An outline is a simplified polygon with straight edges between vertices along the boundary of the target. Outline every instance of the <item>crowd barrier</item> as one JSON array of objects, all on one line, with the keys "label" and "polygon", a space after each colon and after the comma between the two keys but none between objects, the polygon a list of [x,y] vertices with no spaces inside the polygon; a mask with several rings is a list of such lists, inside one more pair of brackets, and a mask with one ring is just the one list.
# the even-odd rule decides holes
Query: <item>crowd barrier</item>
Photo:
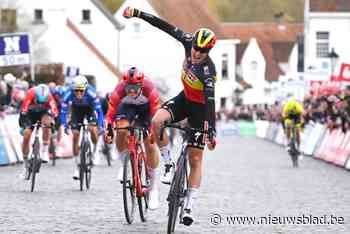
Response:
[{"label": "crowd barrier", "polygon": [[[306,125],[301,135],[301,140],[300,151],[305,155],[319,159],[350,170],[350,132],[343,133],[341,129],[335,129],[331,131],[321,124],[317,123],[311,123]],[[281,124],[273,122],[263,121],[256,121],[256,136],[276,143],[282,145],[286,145],[286,138]]]},{"label": "crowd barrier", "polygon": [[[14,164],[22,162],[23,158],[21,149],[22,137],[20,134],[20,130],[18,124],[18,115],[7,115],[2,119],[0,121],[0,166]],[[72,156],[72,152],[71,141],[72,136],[70,135],[63,134],[61,141],[57,143],[56,147],[57,151],[57,157],[61,158],[70,157]]]},{"label": "crowd barrier", "polygon": [[256,132],[257,130],[255,125],[254,122],[242,121],[228,121],[226,122],[222,121],[218,121],[216,124],[216,128],[218,137],[240,136],[256,136]]}]

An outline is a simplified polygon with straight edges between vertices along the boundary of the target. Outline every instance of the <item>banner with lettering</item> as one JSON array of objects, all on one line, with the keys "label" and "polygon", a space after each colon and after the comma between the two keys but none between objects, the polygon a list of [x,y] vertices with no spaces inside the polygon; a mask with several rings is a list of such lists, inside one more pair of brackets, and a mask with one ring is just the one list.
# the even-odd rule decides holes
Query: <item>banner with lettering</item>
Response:
[{"label": "banner with lettering", "polygon": [[337,79],[339,81],[346,81],[350,82],[350,64],[342,63],[341,66],[340,73]]},{"label": "banner with lettering", "polygon": [[12,34],[0,34],[0,67],[8,66],[23,65],[31,64],[30,55],[30,46],[29,35],[25,33],[16,33]]}]

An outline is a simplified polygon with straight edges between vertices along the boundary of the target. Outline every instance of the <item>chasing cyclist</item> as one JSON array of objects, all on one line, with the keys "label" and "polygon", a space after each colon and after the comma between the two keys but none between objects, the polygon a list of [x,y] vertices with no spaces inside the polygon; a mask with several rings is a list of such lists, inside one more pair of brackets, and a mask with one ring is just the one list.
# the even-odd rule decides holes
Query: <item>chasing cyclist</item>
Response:
[{"label": "chasing cyclist", "polygon": [[198,29],[194,34],[187,33],[157,17],[134,8],[127,7],[123,14],[125,18],[137,17],[142,19],[170,35],[180,42],[181,42],[185,49],[185,58],[183,64],[181,80],[185,89],[175,97],[166,102],[157,112],[153,118],[152,123],[157,142],[160,147],[162,154],[167,160],[171,160],[169,150],[169,141],[166,135],[161,143],[159,137],[160,128],[165,121],[177,122],[187,118],[190,126],[194,128],[199,128],[205,130],[207,134],[195,134],[189,141],[189,159],[191,168],[189,178],[189,189],[186,196],[185,201],[183,220],[184,225],[191,225],[193,222],[193,203],[197,197],[202,175],[202,166],[203,150],[206,143],[209,149],[214,149],[215,145],[215,109],[214,86],[216,78],[216,73],[215,66],[208,54],[215,44],[216,40],[216,36],[210,29],[202,28]]},{"label": "chasing cyclist", "polygon": [[[37,86],[30,89],[29,90],[23,102],[20,110],[19,123],[20,127],[24,129],[23,134],[22,150],[24,162],[24,170],[20,177],[24,179],[28,179],[29,173],[29,163],[28,158],[30,141],[33,128],[33,124],[40,120],[41,124],[46,126],[50,126],[52,122],[52,118],[58,117],[58,111],[55,100],[51,94],[48,86],[44,84],[41,84]],[[41,155],[40,153],[42,162],[47,163],[49,160],[49,153],[48,151],[51,134],[51,128],[42,128],[43,145]]]},{"label": "chasing cyclist", "polygon": [[[159,93],[151,81],[143,76],[145,75],[135,67],[132,67],[123,74],[123,79],[115,88],[110,97],[107,115],[106,116],[107,128],[105,132],[105,138],[107,143],[111,142],[113,138],[113,128],[115,122],[117,127],[120,128],[126,127],[133,123],[148,129],[150,125],[151,119],[159,108]],[[149,206],[150,209],[156,209],[159,205],[159,195],[157,181],[158,173],[157,169],[159,164],[159,157],[156,144],[151,142],[150,137],[145,137],[144,142],[147,158],[148,169],[151,181],[150,180]],[[116,144],[119,154],[119,158],[122,163],[128,153],[127,149],[128,145],[128,134],[127,130],[117,130]],[[118,180],[122,180],[123,169],[121,168],[118,173]]]},{"label": "chasing cyclist", "polygon": [[295,123],[296,133],[296,137],[297,149],[299,152],[300,146],[300,132],[303,121],[303,116],[304,112],[303,105],[293,98],[292,98],[285,103],[283,107],[282,114],[282,119],[283,123],[282,125],[286,130],[287,145],[286,145],[288,153],[290,149],[291,133],[291,127],[293,122]]},{"label": "chasing cyclist", "polygon": [[[102,133],[104,124],[104,118],[100,102],[97,97],[95,89],[92,86],[88,85],[88,82],[85,76],[80,75],[74,78],[70,89],[66,91],[61,106],[60,120],[66,134],[69,134],[69,128],[67,120],[67,115],[69,111],[69,107],[71,106],[71,126],[73,134],[73,157],[75,158],[76,166],[74,172],[73,179],[78,180],[79,178],[79,153],[80,149],[79,144],[79,138],[81,125],[86,117],[89,124],[89,130],[91,135],[91,139],[94,146],[93,149],[93,159],[94,161],[97,148],[98,137],[99,133]],[[96,119],[96,112],[98,117]]]}]

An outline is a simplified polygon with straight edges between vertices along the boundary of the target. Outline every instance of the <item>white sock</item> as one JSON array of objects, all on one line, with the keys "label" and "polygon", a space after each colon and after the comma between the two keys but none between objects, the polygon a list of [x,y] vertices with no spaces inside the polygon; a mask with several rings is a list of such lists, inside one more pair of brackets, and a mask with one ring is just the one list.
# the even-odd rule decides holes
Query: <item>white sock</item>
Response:
[{"label": "white sock", "polygon": [[28,159],[24,159],[23,162],[24,169],[30,168],[29,167],[29,160]]},{"label": "white sock", "polygon": [[78,166],[80,162],[80,158],[79,155],[75,155],[73,156],[76,164]]},{"label": "white sock", "polygon": [[166,162],[171,162],[170,149],[170,144],[167,144],[167,145],[160,148],[161,156],[163,162],[168,163]]},{"label": "white sock", "polygon": [[189,187],[188,192],[185,199],[185,209],[192,209],[196,199],[197,199],[198,192],[198,188],[190,188]]},{"label": "white sock", "polygon": [[150,186],[151,190],[156,186],[157,186],[159,174],[159,172],[158,168],[149,168],[147,169],[150,177]]},{"label": "white sock", "polygon": [[46,152],[44,153],[48,152],[49,145],[47,144],[43,144],[42,151],[43,153]]}]

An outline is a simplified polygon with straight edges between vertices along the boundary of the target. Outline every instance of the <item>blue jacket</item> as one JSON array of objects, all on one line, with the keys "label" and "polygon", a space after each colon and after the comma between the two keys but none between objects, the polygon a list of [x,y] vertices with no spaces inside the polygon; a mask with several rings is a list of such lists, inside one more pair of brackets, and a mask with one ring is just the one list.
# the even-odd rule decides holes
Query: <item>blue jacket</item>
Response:
[{"label": "blue jacket", "polygon": [[68,89],[64,94],[63,99],[61,105],[60,119],[65,128],[68,127],[67,118],[67,114],[69,110],[69,106],[71,105],[73,109],[80,108],[93,107],[94,111],[97,113],[98,117],[98,124],[100,128],[103,128],[104,124],[104,117],[100,101],[98,97],[97,96],[95,89],[91,86],[89,85],[86,89],[84,95],[81,99],[77,99],[72,88]]}]

